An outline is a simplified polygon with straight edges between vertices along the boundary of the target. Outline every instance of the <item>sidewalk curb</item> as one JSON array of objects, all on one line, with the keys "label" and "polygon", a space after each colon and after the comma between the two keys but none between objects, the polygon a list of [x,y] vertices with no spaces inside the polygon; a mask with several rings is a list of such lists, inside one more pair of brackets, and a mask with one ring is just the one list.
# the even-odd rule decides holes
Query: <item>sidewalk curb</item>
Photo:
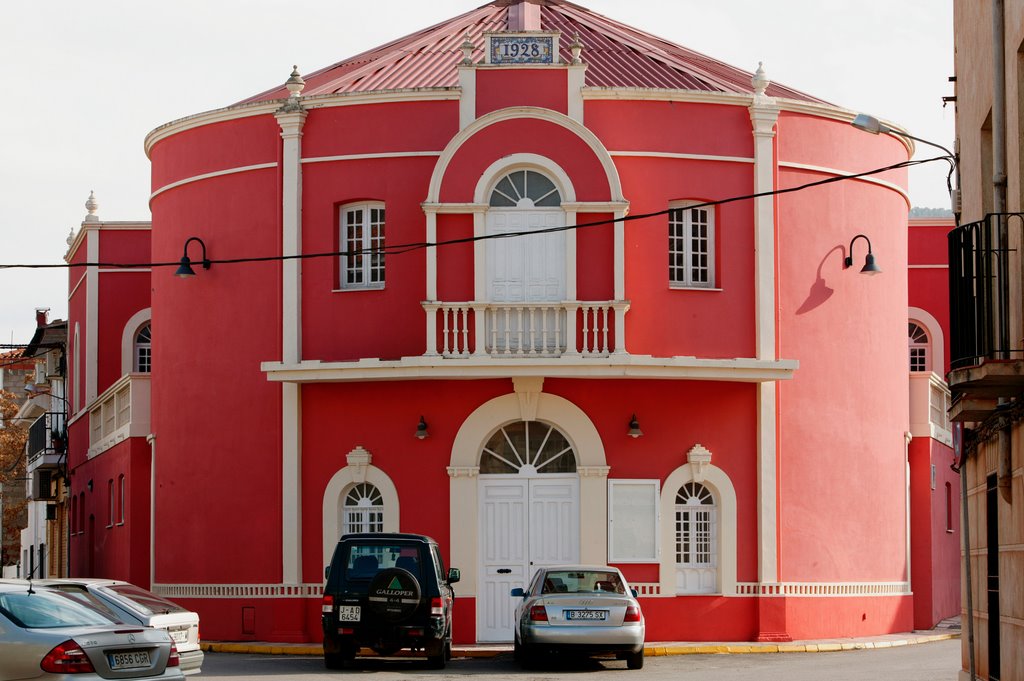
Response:
[{"label": "sidewalk curb", "polygon": [[[759,654],[782,653],[815,653],[900,647],[960,638],[960,632],[918,634],[894,635],[869,639],[844,639],[782,643],[731,642],[727,643],[649,643],[645,645],[645,655],[654,657],[702,654]],[[259,642],[213,642],[202,642],[201,647],[206,652],[276,655],[320,656],[324,653],[321,645]],[[485,658],[512,653],[511,645],[477,646],[454,646],[452,656],[458,658]]]}]

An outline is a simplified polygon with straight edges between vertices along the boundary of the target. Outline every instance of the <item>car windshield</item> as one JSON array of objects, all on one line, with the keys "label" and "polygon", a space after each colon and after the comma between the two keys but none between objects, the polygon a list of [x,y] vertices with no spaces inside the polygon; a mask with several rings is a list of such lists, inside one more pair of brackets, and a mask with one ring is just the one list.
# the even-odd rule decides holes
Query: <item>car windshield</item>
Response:
[{"label": "car windshield", "polygon": [[542,593],[583,593],[604,592],[622,594],[626,592],[618,572],[586,570],[552,570],[545,573],[542,589]]},{"label": "car windshield", "polygon": [[47,584],[47,588],[61,592],[63,594],[99,611],[112,620],[117,621],[122,621],[121,616],[116,613],[105,603],[100,599],[86,590],[84,586],[73,584]]},{"label": "car windshield", "polygon": [[380,571],[389,568],[396,567],[404,569],[419,577],[421,573],[420,568],[419,547],[406,545],[373,543],[364,545],[354,545],[350,547],[346,566],[346,578],[350,580],[370,579]]},{"label": "car windshield", "polygon": [[110,625],[114,621],[90,607],[60,593],[38,589],[30,592],[27,587],[25,591],[7,591],[0,594],[0,612],[18,626],[24,628],[48,628],[89,625]]},{"label": "car windshield", "polygon": [[122,600],[128,601],[130,605],[148,615],[189,612],[186,608],[144,589],[131,584],[116,584],[103,587],[103,591],[113,594]]}]

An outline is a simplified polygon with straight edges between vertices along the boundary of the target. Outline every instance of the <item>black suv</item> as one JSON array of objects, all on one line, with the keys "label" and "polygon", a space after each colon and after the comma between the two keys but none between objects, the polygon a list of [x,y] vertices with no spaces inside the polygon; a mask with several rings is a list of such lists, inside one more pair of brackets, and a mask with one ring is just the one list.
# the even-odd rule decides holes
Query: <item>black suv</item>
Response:
[{"label": "black suv", "polygon": [[327,569],[322,608],[324,662],[327,669],[340,669],[364,647],[388,657],[401,649],[423,651],[432,667],[443,668],[451,655],[452,617],[454,594],[450,585],[460,580],[460,571],[455,568],[446,570],[436,541],[423,535],[406,534],[365,533],[342,535]]}]

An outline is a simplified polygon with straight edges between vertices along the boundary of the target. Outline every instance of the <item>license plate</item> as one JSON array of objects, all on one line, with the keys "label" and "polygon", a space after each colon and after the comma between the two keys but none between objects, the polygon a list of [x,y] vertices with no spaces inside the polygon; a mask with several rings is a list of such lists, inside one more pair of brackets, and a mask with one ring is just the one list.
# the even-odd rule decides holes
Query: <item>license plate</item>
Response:
[{"label": "license plate", "polygon": [[188,632],[187,628],[182,630],[175,630],[169,631],[170,636],[172,640],[176,643],[183,643],[187,641],[188,637]]},{"label": "license plate", "polygon": [[147,667],[151,666],[150,654],[145,650],[140,652],[126,652],[112,653],[108,654],[109,667],[113,670],[117,670],[133,668]]},{"label": "license plate", "polygon": [[341,622],[356,622],[360,621],[361,613],[361,606],[341,605],[338,608],[338,620]]},{"label": "license plate", "polygon": [[565,613],[566,619],[571,620],[597,620],[602,621],[607,619],[608,611],[606,610],[567,610]]}]

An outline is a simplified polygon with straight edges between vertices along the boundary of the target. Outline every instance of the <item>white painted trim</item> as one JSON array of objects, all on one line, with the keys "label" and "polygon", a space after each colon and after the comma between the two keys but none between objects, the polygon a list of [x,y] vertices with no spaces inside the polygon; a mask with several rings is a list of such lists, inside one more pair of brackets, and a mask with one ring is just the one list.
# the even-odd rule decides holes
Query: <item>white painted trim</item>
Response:
[{"label": "white painted trim", "polygon": [[[85,371],[85,384],[84,403],[87,407],[96,399],[98,392],[98,336],[99,276],[98,267],[91,265],[86,268],[86,294]],[[99,259],[99,232],[95,230],[89,230],[86,239],[86,254],[87,262],[96,263]]]},{"label": "white painted trim", "polygon": [[660,503],[661,521],[661,555],[659,573],[661,595],[676,596],[676,575],[674,525],[675,499],[680,487],[691,481],[698,482],[708,488],[714,496],[719,516],[717,544],[718,550],[717,593],[727,595],[735,592],[737,568],[737,506],[735,489],[728,476],[723,470],[709,463],[703,464],[699,473],[694,463],[686,462],[670,473],[662,486]]},{"label": "white painted trim", "polygon": [[916,321],[924,326],[929,336],[930,370],[940,376],[944,376],[945,341],[942,326],[932,314],[923,309],[911,306],[908,310],[908,321]]},{"label": "white painted trim", "polygon": [[604,169],[613,201],[624,201],[617,169],[611,157],[601,141],[594,133],[577,122],[564,115],[552,110],[536,107],[511,107],[490,113],[478,119],[454,136],[441,155],[430,180],[426,203],[439,203],[440,189],[449,164],[460,149],[473,135],[492,125],[515,119],[532,119],[545,121],[558,125],[575,134],[589,147]]},{"label": "white painted trim", "polygon": [[917,265],[908,265],[908,269],[935,269],[948,270],[949,268],[948,264],[919,264]]},{"label": "white painted trim", "polygon": [[282,383],[281,403],[281,481],[282,497],[281,501],[282,523],[282,579],[284,583],[292,584],[300,582],[302,574],[302,518],[301,514],[302,492],[302,438],[301,385]]},{"label": "white painted trim", "polygon": [[712,161],[751,164],[755,162],[754,158],[748,157],[741,157],[714,155],[648,151],[639,150],[635,151],[609,151],[611,157],[656,158],[682,160]]},{"label": "white painted trim", "polygon": [[397,489],[390,477],[379,468],[368,463],[364,465],[347,465],[336,472],[327,483],[324,493],[322,506],[323,544],[323,566],[328,565],[341,535],[342,527],[340,513],[347,492],[355,484],[366,482],[374,485],[381,494],[383,506],[383,532],[400,532],[400,501]]},{"label": "white painted trim", "polygon": [[128,374],[134,372],[134,341],[137,333],[145,323],[151,322],[152,314],[152,308],[146,308],[135,313],[126,323],[123,329],[121,344],[121,374]]},{"label": "white painted trim", "polygon": [[104,267],[99,269],[99,274],[128,273],[151,273],[153,268],[131,268],[109,267]]},{"label": "white painted trim", "polygon": [[277,167],[277,162],[271,162],[231,168],[211,172],[185,178],[165,185],[153,191],[149,198],[150,203],[156,197],[166,191],[195,182],[218,177],[240,173],[273,168]]},{"label": "white painted trim", "polygon": [[538,358],[522,360],[474,356],[464,359],[418,356],[394,360],[366,359],[350,362],[327,362],[307,359],[297,364],[285,364],[278,362],[263,362],[261,368],[267,375],[267,380],[300,383],[388,380],[496,378],[541,375],[552,377],[583,378],[632,378],[758,382],[791,379],[800,364],[795,360],[762,361],[754,359],[706,359],[691,357],[656,358],[649,356],[629,354],[613,355],[609,358]]},{"label": "white painted trim", "polygon": [[[623,216],[628,213],[629,201],[597,201],[593,202],[577,201],[563,201],[561,207],[567,211],[574,211],[578,213],[607,213],[622,212]],[[424,213],[447,214],[458,214],[485,213],[491,207],[485,203],[432,203],[424,202],[420,204]]]},{"label": "white painted trim", "polygon": [[310,599],[321,599],[323,592],[323,583],[306,583],[294,584],[290,583],[236,584],[211,584],[153,584],[151,590],[156,594],[169,598],[206,599],[241,599],[248,600],[305,598]]},{"label": "white painted trim", "polygon": [[777,474],[777,384],[773,382],[765,382],[757,385],[757,501],[758,523],[758,574],[760,582],[771,583],[778,581],[778,548],[777,535],[778,521]]},{"label": "white painted trim", "polygon": [[476,120],[476,102],[477,98],[476,83],[476,66],[458,66],[460,93],[459,116],[459,130],[463,130]]},{"label": "white painted trim", "polygon": [[386,152],[343,155],[305,158],[301,159],[301,163],[305,164],[331,162],[339,162],[361,160],[404,158],[437,157],[441,155],[441,151],[406,151],[402,152]]},{"label": "white painted trim", "polygon": [[899,597],[912,595],[910,582],[743,582],[737,583],[735,595],[739,596],[776,597]]},{"label": "white painted trim", "polygon": [[474,189],[474,204],[489,206],[490,194],[497,182],[508,173],[521,169],[528,169],[537,170],[554,178],[560,192],[561,200],[571,203],[576,203],[576,194],[574,186],[569,176],[561,166],[550,159],[546,157],[531,153],[517,153],[498,159],[491,164],[482,172]]},{"label": "white painted trim", "polygon": [[576,65],[570,65],[567,70],[567,85],[568,89],[567,108],[567,113],[568,117],[576,121],[582,125],[584,122],[584,106],[583,91],[585,87],[585,76],[587,68],[586,64],[578,64]]},{"label": "white painted trim", "polygon": [[448,471],[450,483],[451,564],[462,568],[463,580],[459,595],[474,596],[478,593],[478,478],[480,450],[498,427],[524,418],[523,403],[529,405],[531,411],[525,415],[557,426],[568,439],[579,457],[578,470],[580,477],[580,562],[588,564],[605,564],[607,560],[607,498],[605,484],[608,470],[603,443],[595,426],[585,412],[564,398],[540,392],[542,379],[515,382],[517,392],[494,398],[479,406],[461,425],[453,443]]},{"label": "white painted trim", "polygon": [[[789,168],[836,176],[843,176],[851,174],[850,172],[827,167],[799,163],[780,161],[778,165],[781,168]],[[908,207],[912,206],[908,192],[901,187],[893,183],[873,177],[865,176],[866,177],[852,178],[855,181],[864,182],[887,188],[896,192],[902,196],[907,203]]]},{"label": "white painted trim", "polygon": [[[302,96],[302,104],[307,110],[329,107],[416,101],[443,101],[460,98],[457,88],[410,88],[369,92],[335,93]],[[158,127],[147,134],[144,141],[145,154],[150,158],[153,146],[164,139],[188,130],[208,125],[261,115],[271,115],[277,112],[287,101],[286,97],[281,99],[237,105],[196,114],[172,121]]]}]

